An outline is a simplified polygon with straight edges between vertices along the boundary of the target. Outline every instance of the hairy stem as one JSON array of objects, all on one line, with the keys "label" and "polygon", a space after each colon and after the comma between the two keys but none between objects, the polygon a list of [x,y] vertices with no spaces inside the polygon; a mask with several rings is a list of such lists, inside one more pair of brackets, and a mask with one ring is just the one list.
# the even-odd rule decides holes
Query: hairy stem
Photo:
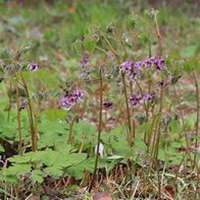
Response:
[{"label": "hairy stem", "polygon": [[19,140],[18,149],[20,156],[22,153],[22,138],[21,123],[21,115],[20,106],[20,102],[19,91],[18,84],[16,81],[16,97],[17,113],[18,126]]},{"label": "hairy stem", "polygon": [[197,155],[198,141],[199,131],[199,127],[200,111],[200,101],[199,97],[200,99],[199,90],[199,86],[196,74],[197,73],[193,72],[193,77],[195,85],[196,91],[196,105],[197,109],[196,118],[196,122],[195,137],[195,147],[194,162],[194,167],[197,159]]},{"label": "hairy stem", "polygon": [[68,144],[72,144],[73,142],[73,130],[74,124],[76,121],[78,117],[76,115],[72,120],[70,124],[69,135],[67,141]]},{"label": "hairy stem", "polygon": [[158,23],[157,17],[157,13],[154,13],[154,19],[155,23],[156,33],[158,40],[158,52],[160,57],[162,54],[162,45],[163,47],[162,42],[162,37],[160,31],[160,29]]},{"label": "hairy stem", "polygon": [[200,112],[200,101],[199,86],[197,77],[195,72],[192,73],[195,85],[196,91],[196,106],[197,108],[196,119],[197,117],[196,122],[195,139],[195,149],[194,158],[193,167],[194,169],[196,165],[197,171],[197,179],[195,195],[195,199],[199,198],[197,197],[198,193],[197,189],[199,188],[199,169],[197,159],[197,154],[198,144],[199,128]]},{"label": "hairy stem", "polygon": [[[8,112],[7,119],[9,122],[10,118],[10,114],[12,107],[12,99],[11,95],[8,95],[9,100],[8,107]],[[9,83],[9,87],[7,91],[10,92],[8,91],[12,91],[12,84],[10,79]]]},{"label": "hairy stem", "polygon": [[32,150],[33,152],[37,151],[37,134],[35,130],[34,121],[34,115],[32,107],[32,104],[28,88],[27,84],[24,78],[22,73],[20,73],[21,80],[22,80],[25,91],[27,96],[28,102],[28,109],[29,121],[30,125],[31,137]]},{"label": "hairy stem", "polygon": [[99,97],[100,95],[99,108],[99,125],[98,130],[97,145],[97,149],[95,163],[93,175],[91,183],[89,187],[89,191],[90,193],[92,189],[95,181],[98,164],[99,156],[99,150],[101,137],[102,125],[102,118],[103,102],[103,82],[102,69],[100,68],[99,72],[99,76],[100,92]]},{"label": "hairy stem", "polygon": [[157,139],[155,148],[155,152],[154,157],[157,161],[158,157],[159,149],[160,138],[161,132],[161,120],[162,116],[163,102],[164,92],[164,88],[165,87],[161,86],[160,95],[160,106],[159,111],[160,115],[160,119],[158,123],[158,127],[156,131],[157,133]]},{"label": "hairy stem", "polygon": [[130,144],[134,143],[133,142],[132,140],[134,139],[130,136],[132,136],[132,128],[131,119],[131,115],[129,106],[128,97],[126,85],[125,74],[123,73],[121,73],[122,77],[123,87],[124,91],[124,95],[126,106],[126,112],[127,116],[128,128],[129,130],[127,139]]}]

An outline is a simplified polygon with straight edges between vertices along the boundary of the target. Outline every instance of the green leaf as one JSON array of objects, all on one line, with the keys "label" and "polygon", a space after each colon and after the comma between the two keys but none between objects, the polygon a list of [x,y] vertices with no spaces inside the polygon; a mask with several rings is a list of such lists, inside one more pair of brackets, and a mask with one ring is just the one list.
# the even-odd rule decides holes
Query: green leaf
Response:
[{"label": "green leaf", "polygon": [[172,133],[176,133],[180,132],[182,128],[179,122],[180,121],[174,120],[172,120],[169,125],[170,130]]},{"label": "green leaf", "polygon": [[39,148],[49,147],[51,146],[55,146],[56,144],[63,143],[63,141],[67,141],[67,133],[68,135],[67,126],[68,125],[65,121],[59,120],[54,120],[52,121],[48,120],[44,117],[41,124],[38,125],[38,128],[40,132]]},{"label": "green leaf", "polygon": [[8,168],[7,169],[3,169],[3,171],[4,175],[9,176],[17,176],[19,178],[20,175],[23,175],[31,171],[31,165],[29,164],[15,164],[15,165]]},{"label": "green leaf", "polygon": [[30,162],[31,158],[27,155],[29,154],[24,154],[23,156],[19,155],[14,156],[10,158],[9,159],[10,162],[17,163],[26,163]]},{"label": "green leaf", "polygon": [[36,183],[40,183],[41,184],[44,180],[43,176],[43,172],[40,170],[33,170],[31,174],[31,176],[32,180]]},{"label": "green leaf", "polygon": [[45,174],[49,176],[58,177],[62,176],[63,174],[63,173],[62,169],[58,167],[53,166],[51,167],[46,167],[44,170]]},{"label": "green leaf", "polygon": [[88,159],[78,164],[79,165],[69,167],[66,171],[69,175],[75,177],[77,179],[81,179],[83,176],[85,171],[87,171],[91,173],[92,173],[94,169],[94,165],[95,159],[91,158],[93,159]]},{"label": "green leaf", "polygon": [[132,157],[133,155],[133,151],[130,146],[128,142],[125,140],[121,139],[118,141],[112,141],[112,145],[111,143],[113,149],[113,153],[119,155],[124,156],[126,158]]},{"label": "green leaf", "polygon": [[75,139],[79,142],[83,141],[82,140],[83,138],[86,143],[87,144],[92,143],[93,145],[96,141],[96,129],[95,125],[92,124],[86,121],[82,121],[74,125],[74,131]]}]

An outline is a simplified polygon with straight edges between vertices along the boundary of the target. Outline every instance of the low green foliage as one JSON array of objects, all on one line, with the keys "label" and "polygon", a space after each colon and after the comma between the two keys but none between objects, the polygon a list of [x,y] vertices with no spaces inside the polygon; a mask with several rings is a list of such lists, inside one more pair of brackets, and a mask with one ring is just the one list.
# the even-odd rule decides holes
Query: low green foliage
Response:
[{"label": "low green foliage", "polygon": [[[127,199],[137,197],[157,199],[160,194],[165,199],[176,199],[175,193],[186,193],[189,198],[191,193],[185,190],[198,191],[198,173],[199,164],[198,95],[200,56],[199,29],[200,21],[198,15],[194,17],[192,11],[196,10],[189,2],[185,2],[175,10],[171,7],[159,4],[159,11],[151,9],[147,1],[125,1],[121,0],[111,1],[55,1],[51,3],[43,1],[36,4],[23,1],[22,6],[10,0],[6,3],[2,0],[0,4],[0,142],[1,167],[0,172],[0,199],[20,195],[25,199],[27,194],[44,193],[53,186],[53,199],[58,194],[62,197],[70,195],[82,187],[91,184],[92,174],[97,184],[102,186],[99,191],[109,190],[118,194],[117,199]],[[120,69],[121,63],[133,60],[134,62],[146,60],[155,55],[159,59],[161,55],[165,58],[166,70],[159,69],[154,73],[153,69],[146,72],[142,72],[140,77],[131,79]],[[59,99],[68,97],[71,101],[75,101],[71,92],[79,88],[84,91],[84,97],[74,106],[62,105]],[[131,105],[130,97],[134,94],[144,97],[147,92],[156,95],[154,100]],[[39,64],[39,70],[30,70],[30,64]],[[103,147],[98,157],[96,152],[98,142]],[[195,173],[194,184],[187,174]],[[86,195],[80,199],[92,199],[91,195]],[[103,75],[101,86],[100,82],[99,70]],[[94,174],[96,161],[98,174]],[[162,172],[161,185],[157,185]],[[48,199],[49,193],[40,198]],[[175,192],[171,196],[171,184]],[[105,103],[111,102],[111,106],[106,107]],[[27,185],[27,193],[22,195]],[[101,137],[96,138],[99,132]],[[101,94],[103,101],[101,105]],[[179,169],[175,172],[177,165]]]}]

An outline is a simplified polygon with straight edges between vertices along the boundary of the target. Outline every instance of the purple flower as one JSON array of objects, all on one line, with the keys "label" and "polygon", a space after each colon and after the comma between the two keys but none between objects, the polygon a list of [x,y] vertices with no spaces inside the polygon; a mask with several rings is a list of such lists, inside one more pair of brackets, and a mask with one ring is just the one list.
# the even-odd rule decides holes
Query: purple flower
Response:
[{"label": "purple flower", "polygon": [[84,94],[85,93],[81,90],[77,89],[73,91],[62,97],[61,98],[59,102],[60,106],[64,107],[68,109],[69,109],[76,104],[83,98]]},{"label": "purple flower", "polygon": [[103,104],[104,109],[108,109],[107,110],[112,108],[113,104],[111,101],[105,101]]},{"label": "purple flower", "polygon": [[27,64],[29,65],[27,66],[29,71],[37,71],[39,68],[39,64],[35,63],[29,63],[31,64]]},{"label": "purple flower", "polygon": [[149,58],[143,61],[145,67],[147,68],[151,68],[154,63],[154,62],[153,58]]},{"label": "purple flower", "polygon": [[144,100],[144,101],[148,102],[152,102],[155,98],[155,93],[153,92],[151,93],[147,93],[143,96]]},{"label": "purple flower", "polygon": [[124,62],[120,65],[120,70],[125,73],[131,71],[134,65],[133,61],[128,60]]},{"label": "purple flower", "polygon": [[142,61],[137,61],[136,63],[135,61],[134,67],[138,70],[140,70],[144,64],[144,62]]},{"label": "purple flower", "polygon": [[161,70],[165,67],[165,60],[162,58],[156,58],[154,62],[154,64],[156,68],[156,69],[160,71]]},{"label": "purple flower", "polygon": [[159,57],[150,57],[152,58],[148,58],[143,61],[145,67],[149,68],[154,67],[158,70],[160,71],[161,70],[165,67],[165,60],[163,58]]},{"label": "purple flower", "polygon": [[88,65],[89,61],[89,55],[85,53],[81,59],[80,62],[82,68],[86,67]]},{"label": "purple flower", "polygon": [[134,106],[138,105],[138,103],[139,105],[142,99],[143,99],[142,95],[138,94],[134,95],[132,95],[129,99],[130,103]]},{"label": "purple flower", "polygon": [[80,100],[84,95],[83,91],[79,89],[77,89],[73,91],[72,94],[75,98],[76,97],[77,100]]},{"label": "purple flower", "polygon": [[120,65],[120,70],[125,73],[127,74],[130,79],[134,79],[138,74],[142,66],[142,62],[139,62],[141,61],[135,63],[132,61],[129,60],[124,62]]}]

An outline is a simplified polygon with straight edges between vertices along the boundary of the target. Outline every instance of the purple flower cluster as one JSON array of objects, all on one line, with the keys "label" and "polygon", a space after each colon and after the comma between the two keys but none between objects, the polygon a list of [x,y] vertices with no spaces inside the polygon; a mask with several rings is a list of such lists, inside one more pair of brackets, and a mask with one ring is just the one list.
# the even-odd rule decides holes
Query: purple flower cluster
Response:
[{"label": "purple flower cluster", "polygon": [[84,94],[85,93],[81,90],[77,89],[73,91],[62,97],[61,98],[59,102],[60,106],[64,107],[65,108],[69,109],[76,104],[83,98]]},{"label": "purple flower cluster", "polygon": [[141,102],[142,104],[142,101],[147,103],[151,103],[155,100],[155,96],[156,97],[154,92],[150,93],[148,93],[141,95],[142,94],[138,94],[132,95],[129,99],[130,103],[134,106],[139,105]]},{"label": "purple flower cluster", "polygon": [[136,63],[135,63],[132,61],[128,60],[124,62],[120,65],[120,70],[124,73],[126,73],[129,77],[130,79],[134,79],[136,77],[140,70],[140,67],[138,62]]},{"label": "purple flower cluster", "polygon": [[154,101],[156,96],[155,93],[156,92],[151,92],[153,93],[148,93],[144,94],[143,98],[145,102],[150,102]]},{"label": "purple flower cluster", "polygon": [[141,102],[143,98],[143,96],[139,94],[134,94],[136,95],[132,95],[129,99],[130,103],[134,106],[135,106],[141,103]]},{"label": "purple flower cluster", "polygon": [[134,62],[130,60],[128,60],[124,62],[120,65],[120,70],[128,75],[130,79],[134,79],[140,72],[142,68],[143,67],[147,68],[151,68],[155,67],[155,69],[159,71],[165,68],[165,60],[163,58],[159,57],[151,57],[140,61]]},{"label": "purple flower cluster", "polygon": [[150,68],[151,67],[155,67],[157,71],[158,69],[159,71],[163,69],[165,66],[165,60],[163,58],[159,57],[150,57],[152,58],[148,58],[143,61],[143,65],[146,67]]},{"label": "purple flower cluster", "polygon": [[31,64],[27,64],[29,65],[27,66],[29,71],[37,71],[39,68],[39,64],[35,63],[29,63]]},{"label": "purple flower cluster", "polygon": [[120,70],[123,72],[128,73],[131,69],[132,71],[132,69],[134,66],[134,62],[130,60],[128,60],[124,62],[120,65]]}]

